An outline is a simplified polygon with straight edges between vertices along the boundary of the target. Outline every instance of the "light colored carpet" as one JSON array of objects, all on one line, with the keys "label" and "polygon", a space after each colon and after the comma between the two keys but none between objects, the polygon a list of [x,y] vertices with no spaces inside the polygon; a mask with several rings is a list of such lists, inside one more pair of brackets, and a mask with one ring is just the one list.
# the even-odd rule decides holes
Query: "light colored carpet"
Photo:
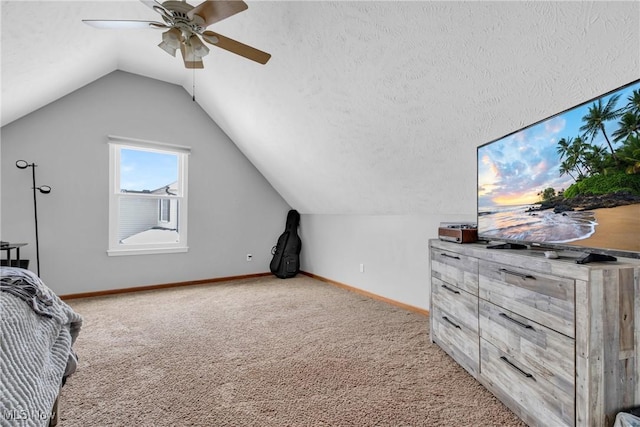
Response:
[{"label": "light colored carpet", "polygon": [[468,426],[525,426],[512,413],[434,344],[429,341],[429,318],[304,276],[284,280],[271,277],[67,301],[85,320],[75,348],[80,358],[78,371],[63,388],[60,411],[62,427],[83,426]]}]

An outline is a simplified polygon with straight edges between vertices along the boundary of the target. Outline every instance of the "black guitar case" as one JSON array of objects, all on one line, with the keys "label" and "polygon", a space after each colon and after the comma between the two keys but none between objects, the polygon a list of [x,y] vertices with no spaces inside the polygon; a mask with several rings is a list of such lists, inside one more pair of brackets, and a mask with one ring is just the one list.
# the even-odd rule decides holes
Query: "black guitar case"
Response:
[{"label": "black guitar case", "polygon": [[285,230],[279,237],[276,245],[272,249],[273,258],[270,264],[270,270],[276,276],[283,279],[293,277],[299,273],[300,269],[299,255],[301,251],[301,240],[297,232],[300,220],[300,214],[295,210],[289,210],[287,217]]}]

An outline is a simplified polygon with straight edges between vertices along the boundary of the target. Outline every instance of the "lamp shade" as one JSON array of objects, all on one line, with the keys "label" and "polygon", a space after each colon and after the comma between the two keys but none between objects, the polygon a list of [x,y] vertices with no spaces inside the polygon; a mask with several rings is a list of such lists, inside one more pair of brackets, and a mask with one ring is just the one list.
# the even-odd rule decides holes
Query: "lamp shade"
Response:
[{"label": "lamp shade", "polygon": [[180,47],[180,43],[182,36],[182,34],[180,30],[174,27],[170,29],[162,34],[162,41],[172,48],[177,49]]},{"label": "lamp shade", "polygon": [[206,56],[209,52],[209,47],[205,46],[198,36],[194,34],[189,39],[189,43],[192,49],[193,55],[199,58]]},{"label": "lamp shade", "polygon": [[159,47],[171,55],[175,57],[176,51],[177,49],[170,46],[170,45],[163,41],[157,46]]},{"label": "lamp shade", "polygon": [[182,43],[180,47],[184,62],[185,68],[190,69],[200,69],[204,68],[203,62],[201,57],[195,55],[192,48],[190,44]]}]

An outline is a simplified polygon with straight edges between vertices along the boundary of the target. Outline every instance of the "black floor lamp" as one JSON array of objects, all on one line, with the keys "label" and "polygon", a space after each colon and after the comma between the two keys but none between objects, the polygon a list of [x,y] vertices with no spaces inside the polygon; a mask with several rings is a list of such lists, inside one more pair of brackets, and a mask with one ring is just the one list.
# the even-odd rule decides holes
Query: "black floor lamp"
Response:
[{"label": "black floor lamp", "polygon": [[36,190],[43,194],[47,194],[51,192],[51,187],[46,185],[38,187],[36,187],[35,178],[35,167],[38,166],[34,163],[29,164],[29,163],[23,160],[16,161],[16,166],[20,169],[32,168],[32,174],[34,211],[35,227],[36,249],[36,257],[37,273],[39,277],[40,275],[39,245],[38,232],[38,226],[37,205]]}]

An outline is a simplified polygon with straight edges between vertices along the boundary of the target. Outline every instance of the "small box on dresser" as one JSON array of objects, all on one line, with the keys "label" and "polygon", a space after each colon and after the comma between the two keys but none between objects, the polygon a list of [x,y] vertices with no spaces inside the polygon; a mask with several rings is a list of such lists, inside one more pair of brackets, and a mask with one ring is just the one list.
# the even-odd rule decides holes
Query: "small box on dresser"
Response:
[{"label": "small box on dresser", "polygon": [[[540,250],[489,250],[482,244],[460,244],[430,240],[431,281],[431,338],[530,426],[612,426],[617,412],[640,405],[640,377],[638,371],[640,356],[640,259],[623,259],[609,263],[575,264],[579,254],[562,253],[560,259],[546,259]],[[477,327],[474,331],[473,313],[477,313]]]}]

